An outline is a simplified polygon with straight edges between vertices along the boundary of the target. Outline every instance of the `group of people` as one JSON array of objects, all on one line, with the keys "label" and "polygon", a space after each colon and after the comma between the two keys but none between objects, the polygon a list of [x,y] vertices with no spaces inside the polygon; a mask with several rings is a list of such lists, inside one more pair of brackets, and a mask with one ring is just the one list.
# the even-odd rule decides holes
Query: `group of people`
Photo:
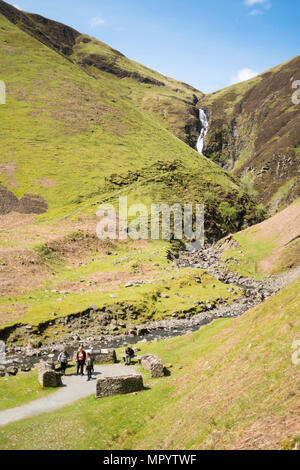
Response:
[{"label": "group of people", "polygon": [[[86,368],[87,376],[87,380],[90,381],[92,377],[92,373],[94,369],[94,359],[91,353],[86,351],[80,346],[77,352],[76,356],[77,370],[76,375],[84,376],[84,365]],[[60,365],[60,369],[63,375],[66,375],[66,370],[70,357],[69,353],[65,350],[59,354],[58,358],[58,362]]]},{"label": "group of people", "polygon": [[[80,346],[77,352],[76,356],[77,370],[76,375],[84,376],[84,365],[86,368],[87,376],[87,380],[90,381],[92,377],[92,373],[94,370],[94,359],[91,353],[84,350],[82,346]],[[66,370],[70,357],[69,353],[65,349],[58,355],[58,362],[60,365],[60,370],[64,376],[66,374]],[[129,345],[125,350],[125,365],[131,365],[131,360],[135,354],[133,350]]]}]

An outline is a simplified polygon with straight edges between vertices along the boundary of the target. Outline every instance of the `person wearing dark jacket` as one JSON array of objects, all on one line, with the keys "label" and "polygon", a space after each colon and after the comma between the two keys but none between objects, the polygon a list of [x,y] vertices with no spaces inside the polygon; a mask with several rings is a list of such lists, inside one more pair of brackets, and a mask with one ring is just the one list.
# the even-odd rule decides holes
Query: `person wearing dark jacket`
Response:
[{"label": "person wearing dark jacket", "polygon": [[77,376],[80,372],[80,375],[84,375],[84,371],[83,373],[85,363],[86,361],[86,352],[82,349],[84,348],[80,347],[77,353],[76,359],[77,363]]},{"label": "person wearing dark jacket", "polygon": [[126,354],[125,361],[125,365],[129,365],[131,364],[131,360],[134,356],[134,352],[132,348],[129,347],[131,346],[127,346],[126,350],[125,351],[125,356]]},{"label": "person wearing dark jacket", "polygon": [[87,381],[90,381],[92,377],[92,372],[94,369],[94,359],[91,354],[91,353],[88,352],[87,354],[86,363],[86,369],[88,378]]}]

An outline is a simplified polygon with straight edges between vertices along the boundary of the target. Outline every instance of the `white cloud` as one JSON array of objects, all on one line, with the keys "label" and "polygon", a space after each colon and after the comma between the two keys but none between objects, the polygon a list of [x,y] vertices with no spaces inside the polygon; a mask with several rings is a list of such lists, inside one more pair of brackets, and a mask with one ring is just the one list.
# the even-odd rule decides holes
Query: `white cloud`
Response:
[{"label": "white cloud", "polygon": [[265,4],[269,4],[269,0],[245,0],[245,5],[248,6],[252,6],[260,4],[260,5]]},{"label": "white cloud", "polygon": [[102,18],[98,16],[94,16],[96,17],[91,18],[90,23],[92,27],[95,27],[103,25],[105,22],[106,21]]},{"label": "white cloud", "polygon": [[251,8],[254,7],[258,7],[253,9],[252,9],[248,15],[255,16],[264,14],[266,10],[270,9],[272,5],[271,4],[270,0],[244,0],[244,5]]},{"label": "white cloud", "polygon": [[17,4],[12,4],[12,6],[19,10],[22,10],[20,6]]},{"label": "white cloud", "polygon": [[235,84],[248,80],[257,76],[258,74],[257,72],[249,68],[243,68],[234,76],[231,77],[230,82],[231,85]]},{"label": "white cloud", "polygon": [[249,14],[251,16],[255,16],[264,14],[263,13],[263,11],[261,10],[256,9],[252,10]]}]

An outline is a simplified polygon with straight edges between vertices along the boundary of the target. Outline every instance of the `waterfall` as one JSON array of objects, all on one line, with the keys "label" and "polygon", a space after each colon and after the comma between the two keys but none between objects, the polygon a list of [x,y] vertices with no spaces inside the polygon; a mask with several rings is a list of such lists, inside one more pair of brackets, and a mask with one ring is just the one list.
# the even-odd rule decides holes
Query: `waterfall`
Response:
[{"label": "waterfall", "polygon": [[199,112],[199,117],[201,124],[202,127],[201,130],[196,146],[197,151],[201,154],[203,154],[204,146],[204,140],[206,135],[208,131],[208,119],[204,111],[205,110],[200,109]]}]

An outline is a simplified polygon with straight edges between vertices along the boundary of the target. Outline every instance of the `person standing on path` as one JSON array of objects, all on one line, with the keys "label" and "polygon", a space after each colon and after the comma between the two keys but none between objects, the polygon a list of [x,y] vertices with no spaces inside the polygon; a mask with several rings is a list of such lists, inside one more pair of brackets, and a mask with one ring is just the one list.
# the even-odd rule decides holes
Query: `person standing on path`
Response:
[{"label": "person standing on path", "polygon": [[92,377],[92,372],[94,369],[94,359],[89,351],[87,354],[86,365],[86,369],[88,378],[87,381],[90,381]]},{"label": "person standing on path", "polygon": [[60,369],[64,376],[65,374],[66,376],[66,370],[68,363],[69,357],[70,357],[67,351],[65,349],[59,354],[58,359],[58,361],[60,365]]},{"label": "person standing on path", "polygon": [[77,364],[77,375],[80,373],[83,377],[84,373],[83,371],[86,360],[86,353],[81,346],[80,346],[76,356]]}]

